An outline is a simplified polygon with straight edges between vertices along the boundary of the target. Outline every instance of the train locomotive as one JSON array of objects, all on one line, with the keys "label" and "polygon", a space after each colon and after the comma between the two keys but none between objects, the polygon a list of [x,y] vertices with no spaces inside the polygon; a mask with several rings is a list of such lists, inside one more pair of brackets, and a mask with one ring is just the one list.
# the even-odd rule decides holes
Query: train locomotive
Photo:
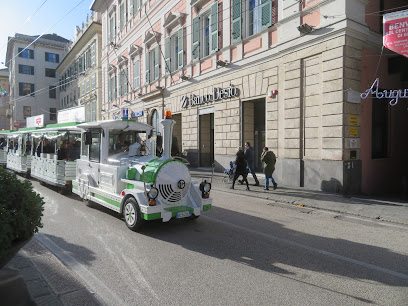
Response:
[{"label": "train locomotive", "polygon": [[102,205],[123,215],[126,224],[129,229],[137,231],[146,221],[160,219],[165,223],[173,218],[186,218],[195,219],[199,217],[201,212],[211,209],[212,201],[210,195],[212,178],[208,181],[196,182],[192,181],[189,170],[184,163],[171,157],[172,132],[175,122],[171,117],[171,112],[167,111],[165,119],[161,120],[163,136],[163,151],[160,157],[156,155],[156,141],[149,137],[152,131],[152,127],[146,124],[126,119],[89,122],[77,125],[83,130],[82,135],[81,157],[77,161],[76,177],[72,182],[72,192],[78,195],[86,202],[92,202]]}]

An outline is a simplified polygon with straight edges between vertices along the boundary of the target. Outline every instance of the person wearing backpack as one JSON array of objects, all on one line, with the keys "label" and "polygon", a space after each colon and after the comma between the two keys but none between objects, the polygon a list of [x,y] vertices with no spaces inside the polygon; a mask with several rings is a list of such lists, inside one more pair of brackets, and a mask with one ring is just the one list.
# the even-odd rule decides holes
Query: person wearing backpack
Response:
[{"label": "person wearing backpack", "polygon": [[276,156],[273,152],[268,150],[268,147],[264,147],[261,156],[261,162],[263,162],[263,171],[265,175],[265,186],[264,190],[269,190],[269,181],[270,179],[273,184],[274,188],[274,191],[277,187],[277,184],[273,178],[272,175],[275,169],[276,160]]}]

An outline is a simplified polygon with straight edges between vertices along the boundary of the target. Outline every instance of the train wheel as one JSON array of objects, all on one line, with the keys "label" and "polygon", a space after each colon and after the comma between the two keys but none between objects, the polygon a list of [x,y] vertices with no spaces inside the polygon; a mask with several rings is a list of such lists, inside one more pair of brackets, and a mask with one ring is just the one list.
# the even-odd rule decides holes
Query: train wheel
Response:
[{"label": "train wheel", "polygon": [[70,187],[64,186],[65,187],[61,187],[59,191],[61,195],[68,195],[72,193],[72,189]]},{"label": "train wheel", "polygon": [[47,184],[43,181],[39,181],[40,183],[40,185],[45,186]]},{"label": "train wheel", "polygon": [[143,223],[143,219],[141,217],[140,208],[135,199],[133,198],[128,198],[125,203],[124,206],[123,210],[123,214],[126,224],[128,228],[134,231],[136,231],[141,227]]},{"label": "train wheel", "polygon": [[190,220],[195,220],[199,218],[200,216],[199,214],[198,216],[193,214],[192,216],[191,214],[190,218],[189,216]]}]

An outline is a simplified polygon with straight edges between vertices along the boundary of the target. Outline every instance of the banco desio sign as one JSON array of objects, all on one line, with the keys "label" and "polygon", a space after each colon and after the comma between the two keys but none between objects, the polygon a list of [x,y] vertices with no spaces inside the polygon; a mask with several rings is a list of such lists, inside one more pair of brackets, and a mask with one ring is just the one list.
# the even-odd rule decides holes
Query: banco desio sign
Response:
[{"label": "banco desio sign", "polygon": [[187,96],[182,96],[181,99],[181,106],[182,108],[186,108],[197,105],[200,105],[212,102],[223,99],[226,99],[234,97],[239,96],[239,90],[235,87],[231,86],[231,87],[224,89],[216,87],[213,87],[212,92],[212,93],[200,96],[197,96],[193,94],[191,94]]}]

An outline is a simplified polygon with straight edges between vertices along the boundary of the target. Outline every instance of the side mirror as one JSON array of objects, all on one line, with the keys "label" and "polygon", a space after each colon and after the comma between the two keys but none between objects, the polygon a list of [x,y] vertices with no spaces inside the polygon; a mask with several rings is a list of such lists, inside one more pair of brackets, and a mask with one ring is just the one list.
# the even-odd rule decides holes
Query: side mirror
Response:
[{"label": "side mirror", "polygon": [[91,145],[92,143],[92,133],[89,131],[88,131],[84,133],[85,145]]}]

